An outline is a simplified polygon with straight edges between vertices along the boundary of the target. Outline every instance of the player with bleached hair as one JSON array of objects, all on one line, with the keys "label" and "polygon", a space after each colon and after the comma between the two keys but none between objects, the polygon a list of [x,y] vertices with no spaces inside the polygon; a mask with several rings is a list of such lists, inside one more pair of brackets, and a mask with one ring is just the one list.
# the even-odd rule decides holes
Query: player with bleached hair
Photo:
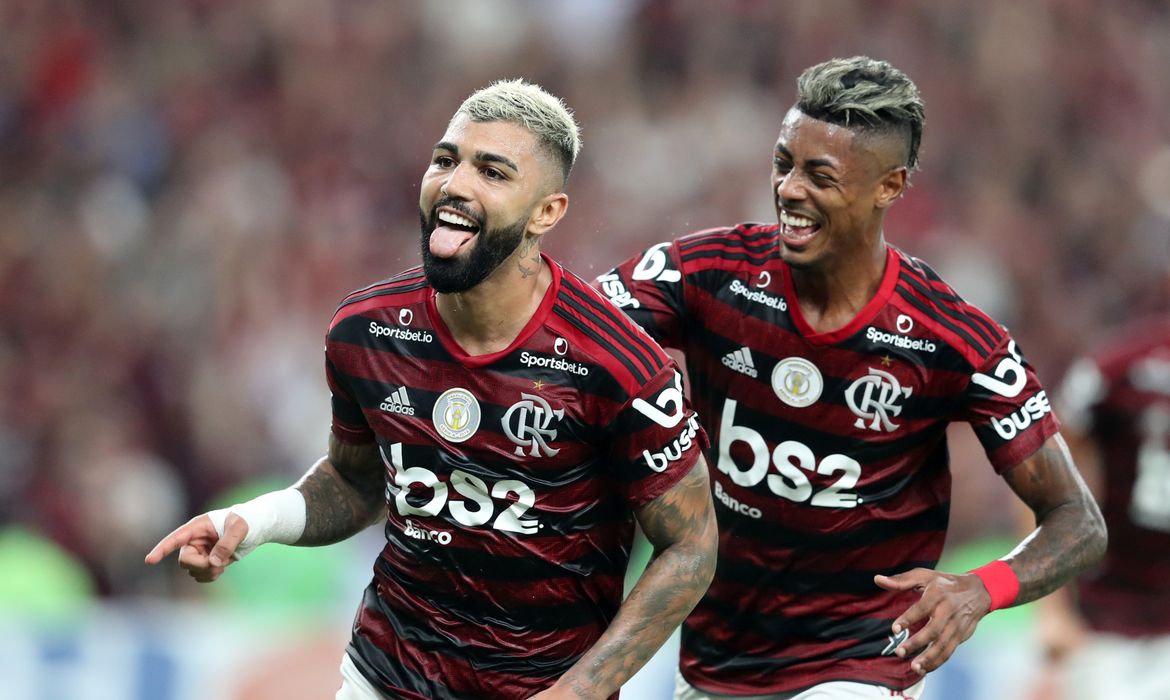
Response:
[{"label": "player with bleached hair", "polygon": [[[422,265],[353,293],[339,305],[326,337],[326,370],[334,412],[328,452],[294,487],[195,518],[162,540],[146,559],[152,564],[179,548],[179,563],[198,581],[214,581],[234,559],[268,541],[309,547],[340,541],[384,517],[386,542],[355,619],[337,700],[571,699],[611,697],[649,659],[702,595],[713,573],[717,532],[702,449],[707,439],[682,392],[679,370],[662,349],[591,287],[540,251],[541,240],[566,214],[565,184],[579,149],[578,125],[560,100],[524,81],[500,81],[468,97],[436,144],[420,187]],[[624,602],[621,595],[636,522],[655,548],[655,556]]]}]

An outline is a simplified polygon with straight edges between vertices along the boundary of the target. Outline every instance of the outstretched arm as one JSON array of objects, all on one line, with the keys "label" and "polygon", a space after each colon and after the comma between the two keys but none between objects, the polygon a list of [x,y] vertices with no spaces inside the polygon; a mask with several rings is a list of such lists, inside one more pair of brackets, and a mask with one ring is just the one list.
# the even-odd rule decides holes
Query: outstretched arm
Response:
[{"label": "outstretched arm", "polygon": [[534,700],[605,698],[612,694],[649,660],[698,602],[709,586],[715,570],[717,543],[717,529],[705,462],[701,457],[694,468],[666,493],[638,510],[637,519],[656,553],[603,635],[551,688],[535,696]]},{"label": "outstretched arm", "polygon": [[329,453],[315,464],[293,488],[269,493],[243,504],[197,516],[171,533],[156,545],[146,557],[147,564],[157,564],[174,550],[179,549],[179,563],[197,582],[215,581],[233,560],[240,558],[262,543],[273,542],[303,546],[325,545],[345,539],[368,526],[380,516],[384,500],[384,469],[376,443],[355,446],[342,443],[330,434]]},{"label": "outstretched arm", "polygon": [[[1050,593],[1098,561],[1105,551],[1106,533],[1103,518],[1091,494],[1076,469],[1062,437],[1058,433],[1045,442],[1043,446],[1006,474],[1005,478],[1013,490],[1035,515],[1037,526],[1003,561],[1018,582],[1018,593],[1000,607],[1027,603]],[[978,622],[992,609],[993,596],[977,574],[950,574],[924,569],[915,569],[896,576],[877,576],[874,582],[889,590],[921,590],[922,595],[919,601],[894,621],[894,635],[925,621],[925,625],[900,645],[895,652],[900,657],[915,657],[911,667],[921,675],[936,669],[949,658],[957,646],[972,635]]]},{"label": "outstretched arm", "polygon": [[346,539],[369,526],[383,515],[385,503],[385,469],[377,444],[351,445],[342,442],[330,433],[328,456],[317,462],[295,486],[304,496],[306,503],[306,519],[304,533],[295,544],[302,546],[326,545]]}]

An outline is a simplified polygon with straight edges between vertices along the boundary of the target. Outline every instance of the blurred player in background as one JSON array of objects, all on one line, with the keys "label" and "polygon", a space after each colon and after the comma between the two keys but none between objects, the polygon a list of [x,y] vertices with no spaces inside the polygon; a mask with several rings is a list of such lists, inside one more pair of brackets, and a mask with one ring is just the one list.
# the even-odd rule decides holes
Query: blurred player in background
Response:
[{"label": "blurred player in background", "polygon": [[[339,542],[384,516],[386,543],[360,606],[342,669],[340,700],[379,698],[609,698],[653,654],[705,592],[714,568],[716,525],[702,450],[707,438],[682,393],[680,371],[660,347],[593,289],[540,252],[541,238],[564,216],[569,200],[563,189],[579,149],[578,126],[561,101],[532,84],[505,80],[475,93],[458,109],[434,150],[419,193],[423,265],[349,295],[336,312],[326,339],[327,376],[334,402],[328,453],[294,487],[194,518],[161,541],[146,559],[151,564],[180,548],[179,562],[197,581],[213,581],[237,558],[266,541],[309,546]],[[624,603],[620,599],[636,518],[657,553]]]},{"label": "blurred player in background", "polygon": [[[711,436],[712,479],[720,528],[719,562],[712,587],[683,625],[677,699],[921,697],[925,674],[943,664],[988,611],[1040,598],[1097,560],[1106,545],[1102,518],[1070,458],[1040,383],[1007,330],[964,301],[923,262],[884,242],[883,214],[904,194],[917,161],[925,110],[917,88],[902,72],[883,62],[857,56],[816,65],[799,76],[797,102],[784,117],[774,151],[771,183],[779,224],[739,224],[660,243],[602,276],[594,283],[659,341],[685,352],[693,400]],[[945,540],[951,496],[946,427],[955,420],[971,423],[995,469],[1035,514],[1039,526],[1022,545],[1002,559],[962,575],[934,571]]]},{"label": "blurred player in background", "polygon": [[1058,403],[1074,456],[1100,500],[1110,539],[1101,565],[1071,585],[1038,602],[1037,624],[1049,676],[1037,699],[1096,700],[1102,698],[1125,698],[1129,700],[1163,700],[1170,697],[1170,520],[1170,317],[1138,324],[1098,352],[1074,362],[1064,380]]}]

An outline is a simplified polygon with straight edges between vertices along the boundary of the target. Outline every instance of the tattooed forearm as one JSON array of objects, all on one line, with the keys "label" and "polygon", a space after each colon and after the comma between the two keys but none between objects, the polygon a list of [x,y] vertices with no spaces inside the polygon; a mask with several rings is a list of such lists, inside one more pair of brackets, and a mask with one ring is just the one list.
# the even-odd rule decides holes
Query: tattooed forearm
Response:
[{"label": "tattooed forearm", "polygon": [[539,246],[536,238],[526,238],[521,244],[521,249],[517,262],[518,268],[523,278],[528,278],[538,273],[540,269],[540,255]]},{"label": "tattooed forearm", "polygon": [[343,444],[331,436],[329,456],[315,464],[296,486],[304,496],[307,510],[304,534],[297,544],[301,546],[327,545],[347,538],[367,527],[381,515],[384,504],[384,471],[375,445],[353,447]]},{"label": "tattooed forearm", "polygon": [[656,554],[602,637],[557,683],[572,690],[581,698],[603,698],[615,691],[641,668],[693,608],[705,592],[714,574],[716,558],[717,532],[705,465],[702,461],[668,492],[640,510],[637,516]]},{"label": "tattooed forearm", "polygon": [[1103,554],[1106,540],[1105,526],[1097,505],[1073,465],[1062,439],[1057,435],[1023,463],[1008,473],[1008,482],[1036,515],[1037,527],[1007,559],[1021,582],[1016,604],[1022,604],[1047,595],[1098,561]]}]

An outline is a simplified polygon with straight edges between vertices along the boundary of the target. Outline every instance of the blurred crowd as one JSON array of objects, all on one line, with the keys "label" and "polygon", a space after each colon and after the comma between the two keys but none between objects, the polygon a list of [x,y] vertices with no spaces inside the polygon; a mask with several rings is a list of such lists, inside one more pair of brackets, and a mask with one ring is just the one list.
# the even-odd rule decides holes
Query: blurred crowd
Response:
[{"label": "blurred crowd", "polygon": [[[866,54],[893,62],[917,81],[928,106],[921,167],[908,194],[887,219],[887,240],[927,260],[962,293],[1008,326],[1051,389],[1075,354],[1131,318],[1166,307],[1170,242],[1170,5],[1160,0],[914,1],[464,0],[393,2],[382,0],[0,0],[0,526],[27,526],[82,561],[101,595],[128,596],[169,590],[171,579],[142,565],[142,556],[164,532],[211,505],[223,490],[260,477],[296,478],[325,448],[330,415],[321,348],[331,314],[342,295],[418,262],[417,186],[432,147],[454,109],[469,92],[499,77],[527,77],[565,98],[583,124],[583,155],[569,183],[570,213],[550,238],[549,252],[588,278],[651,243],[710,226],[775,219],[768,183],[772,145],[801,69],[834,56]],[[985,518],[957,524],[959,536],[1012,519]]]}]

